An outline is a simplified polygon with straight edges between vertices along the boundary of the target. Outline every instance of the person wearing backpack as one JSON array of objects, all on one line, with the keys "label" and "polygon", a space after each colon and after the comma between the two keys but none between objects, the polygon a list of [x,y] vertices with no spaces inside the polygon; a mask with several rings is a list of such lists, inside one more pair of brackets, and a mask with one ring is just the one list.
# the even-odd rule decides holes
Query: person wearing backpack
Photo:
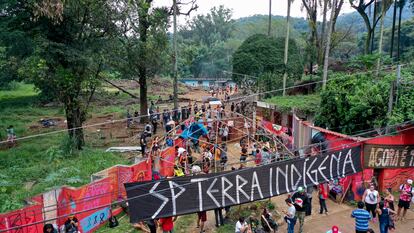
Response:
[{"label": "person wearing backpack", "polygon": [[388,233],[388,232],[390,225],[390,217],[391,213],[395,213],[395,211],[394,211],[389,208],[385,207],[384,201],[383,203],[382,200],[379,204],[379,208],[376,209],[376,213],[378,214],[380,233]]},{"label": "person wearing backpack", "polygon": [[405,220],[406,213],[407,211],[410,207],[410,203],[413,196],[413,192],[414,192],[412,185],[413,184],[413,180],[409,179],[407,179],[406,183],[401,185],[399,189],[400,193],[399,201],[398,203],[397,220],[400,220],[400,218],[401,210],[404,209],[403,212],[401,220],[403,221]]}]

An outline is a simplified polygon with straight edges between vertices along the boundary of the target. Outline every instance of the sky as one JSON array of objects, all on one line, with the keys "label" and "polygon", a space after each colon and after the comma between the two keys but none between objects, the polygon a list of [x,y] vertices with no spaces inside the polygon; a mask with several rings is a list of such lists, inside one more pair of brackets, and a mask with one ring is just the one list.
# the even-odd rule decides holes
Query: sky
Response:
[{"label": "sky", "polygon": [[[250,16],[257,14],[268,14],[269,4],[269,0],[197,0],[197,4],[199,7],[197,11],[192,13],[192,16],[200,14],[207,14],[212,7],[222,5],[233,10],[233,19]],[[286,16],[287,12],[287,0],[272,0],[272,15],[279,15]],[[306,17],[306,13],[305,10],[301,11],[301,0],[294,0],[291,9],[291,16],[296,17]],[[154,0],[154,6],[172,6],[172,0]],[[340,14],[352,12],[353,10],[350,6],[348,1],[346,0]],[[179,24],[182,25],[190,18],[183,16],[182,15],[178,20]]]}]

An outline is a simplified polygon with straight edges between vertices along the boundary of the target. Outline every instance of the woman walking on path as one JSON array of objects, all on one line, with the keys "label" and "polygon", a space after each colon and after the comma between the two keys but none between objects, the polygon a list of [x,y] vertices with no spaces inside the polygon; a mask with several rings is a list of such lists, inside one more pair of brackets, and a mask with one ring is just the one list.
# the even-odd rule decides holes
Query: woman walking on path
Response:
[{"label": "woman walking on path", "polygon": [[377,210],[376,208],[376,213],[378,213],[379,219],[379,223],[380,233],[388,233],[388,232],[390,225],[390,214],[393,213],[395,214],[395,211],[392,210],[386,207],[385,208],[384,202],[380,202],[379,204],[379,208]]},{"label": "woman walking on path", "polygon": [[363,195],[362,200],[365,202],[366,210],[372,214],[372,218],[373,222],[376,222],[376,214],[377,204],[378,204],[380,200],[378,191],[374,189],[376,188],[375,187],[372,183],[369,188],[370,189],[366,189]]}]

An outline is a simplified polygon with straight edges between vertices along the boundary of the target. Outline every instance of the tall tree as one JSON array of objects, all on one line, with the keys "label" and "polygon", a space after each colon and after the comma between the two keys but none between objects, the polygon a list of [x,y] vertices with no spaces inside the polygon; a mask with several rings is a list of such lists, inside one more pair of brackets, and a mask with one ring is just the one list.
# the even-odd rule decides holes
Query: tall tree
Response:
[{"label": "tall tree", "polygon": [[[326,47],[324,60],[323,73],[323,89],[327,88],[326,87],[328,73],[329,59],[329,55],[331,42],[331,38],[333,27],[333,22],[336,12],[335,13],[336,7],[332,7],[331,12],[330,20],[327,34],[326,43]],[[337,0],[333,0],[333,6],[335,6],[337,2]]]},{"label": "tall tree", "polygon": [[119,58],[116,60],[120,61],[117,68],[119,69],[124,77],[138,82],[139,86],[139,90],[140,112],[142,116],[141,120],[146,122],[148,111],[148,93],[147,80],[159,71],[162,67],[162,57],[168,56],[165,52],[168,44],[167,27],[168,29],[169,8],[162,8],[152,7],[153,0],[123,0],[116,7],[121,16],[117,24],[122,33],[119,39],[122,45],[118,54]]},{"label": "tall tree", "polygon": [[[191,0],[188,2],[183,2],[175,0],[173,0],[172,12],[173,18],[173,57],[172,55],[173,61],[173,93],[174,105],[174,109],[178,109],[178,66],[177,61],[178,57],[177,44],[177,15],[179,15],[183,14],[188,16],[189,15],[191,11],[195,10],[199,7],[195,4],[196,0]],[[191,5],[190,9],[186,13],[182,13],[181,14],[179,5]]]},{"label": "tall tree", "polygon": [[26,38],[31,38],[33,50],[20,57],[23,62],[19,69],[20,75],[34,83],[42,92],[61,102],[64,107],[67,122],[68,134],[77,149],[81,149],[84,145],[84,136],[82,128],[91,99],[100,82],[100,74],[103,69],[105,61],[106,48],[111,38],[117,30],[111,18],[117,14],[108,0],[92,0],[52,1],[47,0],[35,2],[31,1],[15,1],[2,11],[3,25],[9,32],[18,31]]},{"label": "tall tree", "polygon": [[397,43],[397,61],[401,60],[400,59],[401,47],[400,49],[401,41],[400,43],[401,35],[401,27],[402,11],[406,3],[406,0],[400,0],[398,1],[399,13],[398,26]]},{"label": "tall tree", "polygon": [[289,39],[290,35],[290,20],[291,2],[292,4],[293,0],[287,0],[287,8],[286,27],[286,36],[285,41],[284,58],[284,62],[285,68],[283,78],[283,96],[287,95],[286,94],[286,85],[288,74],[287,68],[288,58]]},{"label": "tall tree", "polygon": [[384,25],[384,19],[386,15],[386,13],[392,3],[392,0],[382,0],[381,5],[381,16],[380,33],[379,44],[378,48],[378,52],[379,56],[377,60],[376,75],[377,77],[379,74],[379,73],[381,65],[382,58],[381,58],[383,50],[383,43]]},{"label": "tall tree", "polygon": [[309,46],[310,50],[308,55],[309,57],[309,72],[313,74],[314,57],[313,53],[314,50],[318,51],[319,46],[318,41],[317,19],[317,11],[318,5],[317,0],[302,0],[302,4],[305,9],[306,9],[308,22],[311,31],[309,40],[310,42]]},{"label": "tall tree", "polygon": [[392,28],[391,37],[390,54],[390,58],[394,57],[393,56],[394,45],[395,33],[396,14],[397,12],[397,0],[394,0],[394,8],[393,13]]},{"label": "tall tree", "polygon": [[268,23],[268,36],[272,35],[271,34],[271,24],[272,12],[271,14],[272,10],[272,0],[269,0],[269,8]]},{"label": "tall tree", "polygon": [[319,47],[321,48],[318,52],[318,63],[321,64],[323,63],[323,54],[326,36],[325,37],[326,26],[327,16],[328,6],[329,0],[321,0],[323,1],[319,1],[319,3],[322,7],[322,14],[323,18],[321,28],[321,34],[319,42]]},{"label": "tall tree", "polygon": [[[367,33],[367,34],[365,42],[364,54],[368,54],[370,50],[371,39],[373,34],[375,30],[376,25],[379,19],[375,19],[372,26],[371,25],[370,19],[366,11],[366,9],[371,6],[370,5],[374,3],[374,0],[368,0],[370,1],[366,2],[363,0],[349,0],[351,7],[353,7],[360,15],[363,19],[366,27]],[[376,15],[376,13],[373,14]]]}]

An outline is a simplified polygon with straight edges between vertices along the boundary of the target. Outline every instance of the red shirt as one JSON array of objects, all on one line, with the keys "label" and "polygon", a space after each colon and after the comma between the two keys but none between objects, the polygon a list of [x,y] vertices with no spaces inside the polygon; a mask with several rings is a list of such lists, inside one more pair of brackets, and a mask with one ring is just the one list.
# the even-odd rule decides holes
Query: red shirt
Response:
[{"label": "red shirt", "polygon": [[163,231],[169,231],[173,230],[174,225],[173,221],[173,217],[168,217],[166,218],[162,218],[160,219],[160,223],[162,227]]},{"label": "red shirt", "polygon": [[262,156],[260,152],[256,154],[255,164],[258,165],[260,165],[262,162]]},{"label": "red shirt", "polygon": [[328,197],[328,190],[329,188],[327,183],[323,183],[325,184],[320,184],[319,186],[320,194],[320,198],[325,199],[329,198]]}]

